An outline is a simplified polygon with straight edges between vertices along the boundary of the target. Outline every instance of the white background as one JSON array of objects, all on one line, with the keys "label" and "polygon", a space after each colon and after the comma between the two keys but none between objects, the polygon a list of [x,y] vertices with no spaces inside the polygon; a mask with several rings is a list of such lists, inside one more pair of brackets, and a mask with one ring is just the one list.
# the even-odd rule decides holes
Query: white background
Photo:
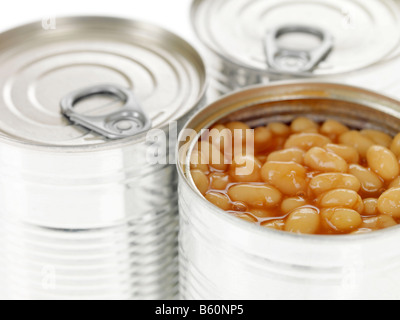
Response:
[{"label": "white background", "polygon": [[0,14],[0,32],[12,27],[48,17],[59,17],[71,15],[103,15],[123,17],[133,19],[144,20],[155,23],[176,33],[193,43],[196,40],[191,29],[189,11],[191,0],[89,0],[17,0],[7,1],[3,0],[3,7]]}]

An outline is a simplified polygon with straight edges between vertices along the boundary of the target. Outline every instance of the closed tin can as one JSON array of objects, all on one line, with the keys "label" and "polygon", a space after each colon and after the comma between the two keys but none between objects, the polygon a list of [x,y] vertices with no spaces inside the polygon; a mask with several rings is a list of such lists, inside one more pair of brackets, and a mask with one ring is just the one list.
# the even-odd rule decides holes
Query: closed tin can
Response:
[{"label": "closed tin can", "polygon": [[312,81],[331,81],[360,86],[370,89],[396,95],[392,87],[398,88],[400,84],[397,74],[391,70],[400,67],[398,51],[400,40],[400,12],[398,2],[393,0],[373,0],[361,2],[357,0],[327,0],[305,1],[276,0],[272,1],[246,0],[193,0],[191,14],[194,30],[206,49],[208,57],[211,80],[211,93],[214,98],[244,87],[259,84],[291,79],[308,79]]},{"label": "closed tin can", "polygon": [[[206,79],[204,66],[201,57],[188,43],[168,31],[147,23],[106,17],[72,17],[57,19],[57,29],[44,31],[40,22],[23,26],[0,35],[0,68],[1,72],[0,129],[0,297],[11,299],[174,299],[178,293],[177,235],[178,227],[177,176],[175,166],[168,161],[162,164],[149,162],[149,148],[156,142],[148,139],[150,128],[164,133],[167,140],[172,133],[170,126],[178,130],[189,115],[203,104]],[[176,137],[163,151],[167,157],[174,153]]]},{"label": "closed tin can", "polygon": [[[190,155],[204,129],[209,128],[217,122],[243,121],[253,127],[265,125],[271,122],[290,122],[298,116],[306,116],[319,122],[328,119],[338,120],[351,127],[377,129],[392,135],[398,134],[400,122],[400,103],[384,96],[358,88],[335,84],[298,82],[256,87],[228,95],[205,108],[190,120],[183,131],[179,148],[180,154],[179,172],[180,176],[179,193],[181,216],[180,252],[181,270],[181,293],[183,299],[400,299],[400,278],[397,271],[400,264],[400,250],[397,243],[400,233],[400,228],[396,227],[368,234],[335,236],[313,235],[298,235],[260,227],[237,218],[208,202],[195,185],[190,173]],[[185,140],[185,136],[191,136],[190,143]]]}]

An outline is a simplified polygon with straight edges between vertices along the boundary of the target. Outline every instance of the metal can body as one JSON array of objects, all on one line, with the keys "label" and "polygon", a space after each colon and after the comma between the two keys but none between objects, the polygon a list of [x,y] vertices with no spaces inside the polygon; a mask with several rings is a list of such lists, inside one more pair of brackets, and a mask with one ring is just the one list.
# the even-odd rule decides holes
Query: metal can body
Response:
[{"label": "metal can body", "polygon": [[[398,299],[400,295],[400,279],[397,272],[400,261],[400,252],[395,239],[399,237],[400,228],[396,227],[366,235],[338,236],[302,236],[258,227],[231,216],[208,202],[195,187],[188,168],[188,156],[199,136],[197,134],[190,145],[181,143],[182,161],[179,166],[180,180],[179,194],[181,215],[180,246],[180,283],[182,298],[189,299]],[[225,97],[204,109],[188,122],[186,128],[198,132],[213,125],[216,121],[243,121],[253,126],[261,125],[277,121],[289,122],[299,115],[311,117],[318,122],[328,118],[335,119],[355,128],[373,128],[382,130],[393,135],[398,132],[400,121],[400,104],[394,100],[357,88],[325,83],[307,83],[303,82],[251,88]]]},{"label": "metal can body", "polygon": [[217,100],[218,98],[231,92],[239,90],[243,88],[259,84],[268,84],[270,81],[270,76],[266,73],[248,69],[223,59],[215,54],[210,53],[206,53],[208,63],[210,79],[210,87],[209,91],[210,99]]},{"label": "metal can body", "polygon": [[400,55],[398,54],[386,60],[359,71],[350,73],[322,77],[298,76],[291,76],[275,74],[249,69],[226,60],[210,52],[206,52],[203,56],[207,57],[210,79],[209,97],[210,101],[214,101],[227,94],[251,86],[265,84],[263,85],[273,84],[277,82],[284,82],[290,80],[298,80],[314,82],[317,81],[326,81],[345,84],[352,86],[360,86],[369,90],[378,91],[383,94],[399,99],[400,97],[399,93],[400,81],[397,73],[392,71],[400,68]]},{"label": "metal can body", "polygon": [[107,152],[96,152],[84,154],[75,154],[36,152],[27,152],[1,144],[1,168],[2,238],[2,244],[5,248],[3,265],[6,269],[2,275],[5,279],[7,296],[12,298],[59,299],[75,298],[80,299],[127,299],[131,298],[152,299],[173,299],[177,293],[177,233],[178,229],[177,214],[176,176],[174,166],[149,166],[134,159],[133,153],[145,159],[144,144],[139,144]]},{"label": "metal can body", "polygon": [[[314,81],[328,81],[364,87],[397,97],[397,92],[394,88],[399,88],[399,78],[392,71],[400,66],[398,50],[400,35],[397,31],[400,23],[400,12],[398,2],[393,0],[367,2],[361,6],[355,1],[342,1],[322,0],[300,3],[285,0],[264,2],[252,0],[193,0],[191,14],[193,29],[205,48],[205,55],[209,64],[209,71],[211,80],[210,95],[215,98],[239,89],[258,84],[268,84],[283,80],[293,80],[300,79]],[[312,50],[308,51],[307,37],[298,39],[292,34],[315,34],[320,31],[329,34],[332,43],[328,51],[315,66],[305,72],[301,68],[302,64],[301,59],[312,54]],[[288,55],[286,63],[293,68],[286,68],[275,61],[285,54]],[[373,42],[381,42],[379,51],[369,47]],[[275,37],[270,37],[275,30]],[[384,78],[384,82],[376,80]]]},{"label": "metal can body", "polygon": [[[172,128],[179,130],[190,115],[204,104],[206,83],[204,65],[199,55],[188,43],[165,30],[145,23],[104,17],[59,18],[57,31],[40,31],[39,23],[17,29],[0,36],[4,40],[0,60],[0,67],[5,73],[4,82],[11,86],[9,99],[0,101],[1,108],[6,110],[0,126],[0,297],[6,299],[171,299],[178,297],[178,209],[176,168],[168,157],[174,154],[176,137]],[[60,102],[62,97],[75,90],[98,85],[98,81],[119,85],[135,93],[156,130],[166,138],[158,144],[148,138],[148,131],[114,141],[69,121],[62,113]],[[7,80],[8,74],[21,63],[28,63],[29,75],[24,80],[32,90],[25,93],[20,74],[11,77],[13,81]],[[100,97],[95,97],[84,105],[95,111],[99,104],[104,115],[104,91]],[[164,154],[166,162],[152,163],[149,155],[155,147]],[[34,50],[33,63],[20,57]],[[23,106],[17,103],[21,97],[27,97]],[[31,31],[29,41],[22,41]],[[11,58],[8,50],[15,53]],[[50,63],[43,63],[49,57]],[[15,59],[6,64],[7,59]]]}]

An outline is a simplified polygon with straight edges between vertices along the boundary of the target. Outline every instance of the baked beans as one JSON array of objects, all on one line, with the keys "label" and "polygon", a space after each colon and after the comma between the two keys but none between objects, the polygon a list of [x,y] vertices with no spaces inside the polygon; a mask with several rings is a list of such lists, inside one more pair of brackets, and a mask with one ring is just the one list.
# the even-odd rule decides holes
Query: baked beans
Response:
[{"label": "baked beans", "polygon": [[400,223],[400,134],[393,138],[385,133],[375,130],[354,130],[335,120],[328,120],[321,124],[305,117],[300,117],[289,123],[271,123],[264,127],[250,128],[247,124],[240,122],[218,124],[212,127],[213,132],[201,138],[191,157],[191,170],[193,181],[203,196],[214,205],[234,216],[265,228],[301,234],[324,234],[329,235],[352,234],[362,234],[395,226]]}]

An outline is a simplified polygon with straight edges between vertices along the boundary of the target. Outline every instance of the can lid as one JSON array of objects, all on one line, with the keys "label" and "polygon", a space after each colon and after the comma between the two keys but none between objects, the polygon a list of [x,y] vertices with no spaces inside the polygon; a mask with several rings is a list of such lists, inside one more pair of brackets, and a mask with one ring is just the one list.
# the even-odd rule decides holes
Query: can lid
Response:
[{"label": "can lid", "polygon": [[[204,93],[206,81],[205,67],[199,54],[185,41],[172,33],[151,24],[109,17],[72,17],[68,18],[57,18],[55,29],[46,30],[39,22],[23,26],[0,34],[0,86],[2,94],[0,100],[0,136],[27,144],[43,146],[67,147],[90,146],[107,143],[114,137],[105,135],[95,128],[105,124],[103,129],[116,133],[115,138],[135,135],[151,128],[162,128],[172,121],[180,119],[196,106]],[[106,117],[108,122],[98,122]],[[85,121],[95,127],[86,126]]]},{"label": "can lid", "polygon": [[267,70],[273,72],[292,73],[297,74],[307,72],[313,75],[329,75],[358,70],[383,60],[395,50],[400,40],[400,17],[399,8],[393,0],[312,0],[304,1],[282,0],[194,0],[192,6],[192,18],[195,30],[203,43],[220,57],[240,66],[263,72]]}]

